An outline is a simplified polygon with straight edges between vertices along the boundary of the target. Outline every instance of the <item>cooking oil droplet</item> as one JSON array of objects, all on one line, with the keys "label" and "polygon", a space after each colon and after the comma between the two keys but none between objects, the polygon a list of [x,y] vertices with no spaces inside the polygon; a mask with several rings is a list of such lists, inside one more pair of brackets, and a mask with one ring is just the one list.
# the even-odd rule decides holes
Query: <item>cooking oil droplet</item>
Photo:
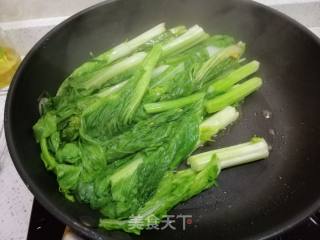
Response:
[{"label": "cooking oil droplet", "polygon": [[90,216],[80,216],[79,219],[82,224],[88,227],[96,227],[98,224],[97,220]]},{"label": "cooking oil droplet", "polygon": [[314,225],[319,226],[318,219],[315,217],[317,216],[313,217],[309,217],[309,219]]},{"label": "cooking oil droplet", "polygon": [[275,134],[275,130],[273,129],[269,129],[268,131],[270,135],[274,136]]},{"label": "cooking oil droplet", "polygon": [[269,119],[272,117],[272,112],[268,110],[263,110],[262,113],[264,117],[264,118]]}]

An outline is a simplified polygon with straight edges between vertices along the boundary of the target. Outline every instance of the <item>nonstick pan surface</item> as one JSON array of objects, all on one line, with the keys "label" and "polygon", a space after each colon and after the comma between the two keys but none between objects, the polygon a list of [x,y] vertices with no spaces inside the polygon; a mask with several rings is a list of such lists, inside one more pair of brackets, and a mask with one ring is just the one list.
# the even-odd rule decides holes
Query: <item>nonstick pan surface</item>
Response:
[{"label": "nonstick pan surface", "polygon": [[[266,239],[288,229],[309,215],[320,206],[320,112],[320,45],[319,40],[306,29],[291,19],[273,10],[253,2],[230,0],[118,0],[99,4],[75,15],[56,27],[37,43],[24,60],[15,76],[7,97],[5,113],[5,128],[8,147],[16,168],[28,187],[43,206],[59,219],[86,236],[96,239]],[[184,232],[180,226],[176,230],[146,231],[139,237],[119,232],[109,232],[95,228],[100,215],[83,204],[68,202],[59,191],[54,175],[46,171],[39,157],[39,146],[34,140],[31,127],[39,117],[37,99],[45,89],[53,95],[61,83],[71,72],[77,66],[90,58],[90,52],[97,54],[161,22],[166,22],[168,26],[198,24],[211,34],[228,34],[247,43],[246,56],[250,59],[258,59],[261,63],[260,75],[264,78],[264,86],[257,92],[250,96],[240,108],[241,114],[240,120],[206,149],[230,145],[246,141],[254,135],[265,137],[272,148],[271,155],[267,160],[223,171],[218,179],[219,185],[176,207],[171,213],[191,215],[193,221]]]}]

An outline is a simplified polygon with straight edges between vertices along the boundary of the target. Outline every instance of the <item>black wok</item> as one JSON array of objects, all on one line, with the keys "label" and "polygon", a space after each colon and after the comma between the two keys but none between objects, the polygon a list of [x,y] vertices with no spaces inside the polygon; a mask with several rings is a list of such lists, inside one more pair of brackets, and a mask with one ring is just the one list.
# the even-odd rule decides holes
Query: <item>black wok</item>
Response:
[{"label": "black wok", "polygon": [[262,66],[259,74],[265,79],[262,89],[248,98],[241,108],[241,120],[230,129],[228,134],[219,137],[213,146],[226,146],[248,140],[254,134],[265,137],[272,146],[272,152],[267,160],[223,171],[219,179],[219,187],[211,189],[175,208],[171,214],[191,214],[193,221],[184,232],[180,226],[176,230],[144,231],[140,239],[264,239],[283,232],[308,216],[320,206],[320,116],[319,112],[320,100],[320,43],[318,39],[298,23],[275,11],[253,2],[216,0],[120,0],[101,3],[77,14],[56,27],[36,44],[26,57],[15,76],[7,97],[5,113],[5,127],[8,147],[16,168],[28,187],[40,203],[59,219],[87,237],[99,239],[135,239],[137,237],[120,232],[109,232],[95,228],[99,214],[82,204],[68,202],[59,191],[54,175],[46,171],[39,157],[39,148],[33,137],[31,127],[39,117],[37,99],[45,89],[54,95],[61,82],[77,65],[90,58],[89,52],[96,54],[161,22],[165,22],[171,26],[182,24],[191,25],[198,24],[212,34],[217,33],[229,34],[247,43],[247,58],[260,60]]}]

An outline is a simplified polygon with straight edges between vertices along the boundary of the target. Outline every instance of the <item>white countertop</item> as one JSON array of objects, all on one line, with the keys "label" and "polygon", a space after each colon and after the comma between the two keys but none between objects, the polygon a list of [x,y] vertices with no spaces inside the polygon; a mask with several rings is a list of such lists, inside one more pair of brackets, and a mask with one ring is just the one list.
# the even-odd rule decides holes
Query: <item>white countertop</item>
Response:
[{"label": "white countertop", "polygon": [[[0,26],[5,32],[7,36],[16,48],[20,55],[24,56],[35,43],[46,33],[53,27],[71,15],[85,8],[101,1],[102,0],[79,0],[75,1],[63,0],[48,1],[36,0],[25,1],[21,0],[0,0]],[[20,178],[13,165],[10,157],[6,149],[4,137],[0,130],[0,235],[0,240],[26,240],[33,197]],[[302,23],[320,37],[320,0],[256,0],[259,2],[268,5],[281,11]],[[3,112],[5,96],[0,94],[0,122],[3,123]]]}]

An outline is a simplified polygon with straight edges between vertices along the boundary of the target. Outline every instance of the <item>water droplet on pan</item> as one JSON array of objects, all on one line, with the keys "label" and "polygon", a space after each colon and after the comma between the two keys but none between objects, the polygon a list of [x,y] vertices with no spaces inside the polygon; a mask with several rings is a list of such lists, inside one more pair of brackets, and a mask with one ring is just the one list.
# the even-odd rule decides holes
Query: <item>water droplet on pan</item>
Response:
[{"label": "water droplet on pan", "polygon": [[319,220],[314,218],[316,217],[309,217],[309,219],[314,225],[318,226],[319,225],[318,221]]},{"label": "water droplet on pan", "polygon": [[79,219],[81,222],[83,224],[88,227],[94,227],[98,226],[98,220],[90,216],[80,216]]},{"label": "water droplet on pan", "polygon": [[269,119],[272,117],[272,112],[268,110],[264,110],[263,109],[262,114],[264,117],[264,118]]},{"label": "water droplet on pan", "polygon": [[270,135],[274,136],[276,134],[274,129],[269,129],[268,131]]}]

